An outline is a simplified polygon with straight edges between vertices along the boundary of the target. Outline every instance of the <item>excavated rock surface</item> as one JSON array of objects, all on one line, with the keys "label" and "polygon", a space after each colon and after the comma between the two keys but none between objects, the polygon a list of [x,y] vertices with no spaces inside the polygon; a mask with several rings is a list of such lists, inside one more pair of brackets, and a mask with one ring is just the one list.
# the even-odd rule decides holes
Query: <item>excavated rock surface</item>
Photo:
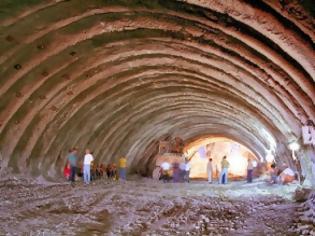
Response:
[{"label": "excavated rock surface", "polygon": [[294,226],[290,229],[291,232],[295,232],[300,235],[309,235],[314,236],[315,234],[315,192],[309,194],[309,198],[302,204],[298,207]]},{"label": "excavated rock surface", "polygon": [[[77,183],[75,187],[71,187],[69,183],[41,183],[31,180],[11,179],[0,182],[0,230],[1,234],[20,235],[27,233],[34,235],[90,235],[199,235],[268,235],[272,236],[299,235],[289,229],[293,225],[294,215],[297,204],[290,200],[296,186],[268,186],[263,183],[249,185],[241,183],[234,183],[226,186],[210,185],[206,183],[198,182],[187,184],[169,184],[157,183],[151,180],[139,179],[122,184],[105,180],[100,180],[89,186],[85,186],[81,183]],[[300,226],[305,224],[301,221]]]},{"label": "excavated rock surface", "polygon": [[64,158],[70,148],[76,146],[82,151],[87,147],[93,150],[98,161],[107,162],[116,161],[120,155],[127,155],[132,171],[147,172],[147,166],[153,165],[154,160],[144,151],[153,143],[166,136],[181,137],[186,141],[205,136],[224,136],[243,143],[259,156],[264,157],[265,151],[276,145],[276,155],[279,161],[292,162],[287,144],[300,138],[302,124],[308,119],[315,120],[315,106],[314,1],[257,0],[253,1],[191,0],[180,1],[172,0],[87,0],[44,0],[20,1],[0,0],[0,148],[1,166],[11,166],[15,172],[55,178],[65,164]]}]

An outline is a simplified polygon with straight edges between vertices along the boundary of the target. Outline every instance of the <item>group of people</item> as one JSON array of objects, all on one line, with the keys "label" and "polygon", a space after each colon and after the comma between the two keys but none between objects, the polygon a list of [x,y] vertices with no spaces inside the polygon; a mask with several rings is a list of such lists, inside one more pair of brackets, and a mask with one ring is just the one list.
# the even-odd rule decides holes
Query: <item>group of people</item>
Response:
[{"label": "group of people", "polygon": [[[176,162],[171,165],[171,164],[165,161],[160,165],[159,174],[159,180],[163,180],[163,182],[189,182],[189,177],[191,166],[188,159],[185,159],[185,162],[178,163]],[[223,156],[221,163],[221,171],[219,177],[219,184],[228,184],[228,171],[230,164],[227,159],[227,156]],[[207,164],[207,179],[209,184],[213,183],[214,170],[213,163],[213,159],[209,157]],[[247,182],[250,183],[253,181],[253,175],[254,165],[252,159],[248,159],[247,172]]]},{"label": "group of people", "polygon": [[[221,170],[219,178],[219,184],[227,184],[228,180],[228,170],[230,166],[230,164],[227,160],[227,157],[225,156],[223,156],[221,163]],[[214,171],[213,164],[213,159],[211,158],[208,159],[207,167],[207,171],[208,183],[212,183]]]},{"label": "group of people", "polygon": [[119,180],[126,181],[126,173],[127,161],[126,157],[121,157],[119,160],[119,176],[118,174],[117,167],[115,163],[109,164],[107,166],[104,164],[97,164],[91,151],[88,149],[85,150],[85,154],[81,162],[78,157],[78,152],[76,148],[72,148],[69,152],[64,170],[64,175],[72,184],[75,182],[76,176],[83,177],[84,183],[89,184],[93,180],[104,177],[106,175],[108,179],[115,180],[121,179]]},{"label": "group of people", "polygon": [[[221,170],[219,178],[219,184],[227,184],[228,180],[228,170],[230,166],[230,164],[227,160],[227,158],[225,155],[222,159],[221,164]],[[252,159],[249,158],[248,160],[247,169],[247,182],[250,183],[253,181],[253,175],[254,165]],[[212,183],[214,169],[213,166],[213,162],[212,158],[209,158],[207,165],[207,169],[208,183]]]},{"label": "group of people", "polygon": [[[219,178],[219,183],[222,184],[226,184],[228,181],[228,169],[230,165],[231,164],[227,161],[227,157],[225,155],[222,159],[221,164],[221,170]],[[209,157],[207,165],[207,169],[208,183],[212,184],[214,170],[213,165],[213,159]]]},{"label": "group of people", "polygon": [[[97,162],[92,162],[91,165],[90,170],[91,174],[90,175],[91,181],[92,181],[106,177],[111,180],[117,180],[118,178],[117,166],[115,163],[111,163],[107,165],[102,163],[100,164],[95,163]],[[83,177],[84,174],[83,163],[82,161],[79,161],[76,168],[76,175],[79,177]],[[68,180],[70,179],[70,175],[71,171],[70,163],[67,161],[65,166],[64,169],[64,177]]]},{"label": "group of people", "polygon": [[158,178],[164,182],[171,182],[169,181],[178,182],[189,182],[189,175],[191,166],[190,165],[188,160],[184,160],[186,161],[182,163],[178,163],[176,162],[172,165],[167,162],[163,162],[160,167],[159,172],[160,177]]}]

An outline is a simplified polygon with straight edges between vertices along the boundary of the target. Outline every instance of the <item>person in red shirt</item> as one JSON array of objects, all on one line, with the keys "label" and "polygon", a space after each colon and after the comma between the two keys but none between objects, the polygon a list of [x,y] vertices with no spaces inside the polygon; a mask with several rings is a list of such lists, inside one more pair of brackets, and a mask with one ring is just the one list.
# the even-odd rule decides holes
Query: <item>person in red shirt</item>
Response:
[{"label": "person in red shirt", "polygon": [[64,169],[64,177],[68,180],[69,180],[70,174],[70,165],[68,161],[67,161],[65,166]]}]

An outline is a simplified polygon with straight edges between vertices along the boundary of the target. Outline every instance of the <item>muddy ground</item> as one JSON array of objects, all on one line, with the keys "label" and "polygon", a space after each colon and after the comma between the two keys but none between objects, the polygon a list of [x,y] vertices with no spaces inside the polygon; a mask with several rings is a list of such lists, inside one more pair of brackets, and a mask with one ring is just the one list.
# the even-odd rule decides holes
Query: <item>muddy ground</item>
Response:
[{"label": "muddy ground", "polygon": [[296,185],[284,186],[269,186],[263,182],[248,184],[241,182],[235,182],[224,186],[195,180],[191,183],[158,183],[150,179],[135,178],[125,183],[111,182],[105,179],[99,180],[88,186],[83,185],[80,181],[74,188],[68,182],[53,183],[17,178],[10,178],[0,181],[1,194],[0,199],[0,235],[136,235],[251,235],[255,236],[264,235],[276,236],[291,235],[297,235],[290,231],[298,204],[291,200]]}]

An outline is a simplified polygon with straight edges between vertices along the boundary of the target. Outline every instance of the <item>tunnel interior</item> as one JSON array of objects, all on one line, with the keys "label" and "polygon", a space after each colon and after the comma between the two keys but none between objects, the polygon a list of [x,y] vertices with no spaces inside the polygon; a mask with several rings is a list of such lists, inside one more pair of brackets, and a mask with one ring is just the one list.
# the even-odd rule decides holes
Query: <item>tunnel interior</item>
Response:
[{"label": "tunnel interior", "polygon": [[[271,150],[276,157],[276,161],[293,165],[288,145],[292,142],[302,143],[301,128],[306,122],[315,120],[314,51],[314,4],[310,1],[228,1],[223,4],[218,1],[149,1],[136,0],[102,1],[98,0],[84,1],[25,1],[13,2],[5,0],[0,2],[0,73],[1,77],[0,96],[0,149],[2,165],[15,172],[50,178],[57,176],[64,163],[64,159],[70,147],[77,147],[82,150],[89,147],[101,163],[115,161],[122,155],[127,156],[129,169],[133,172],[143,172],[152,161],[149,153],[154,143],[168,136],[177,136],[187,141],[206,135],[222,135],[239,141],[263,157]],[[298,154],[305,171],[310,163],[303,148]]]},{"label": "tunnel interior", "polygon": [[[0,234],[17,235],[25,234],[38,235],[124,235],[185,235],[188,231],[195,235],[315,235],[315,193],[311,193],[315,186],[315,5],[313,0],[104,0],[0,0],[0,189],[4,194],[0,194]],[[180,141],[180,154],[192,154],[202,147],[208,148],[218,167],[223,155],[227,155],[231,165],[231,177],[245,179],[247,158],[252,158],[258,166],[269,166],[274,162],[279,166],[288,166],[301,177],[295,184],[271,187],[265,182],[246,183],[238,181],[224,185],[206,185],[204,180],[185,184],[161,183],[151,178],[158,161],[161,143],[171,143]],[[92,151],[97,163],[119,163],[119,157],[127,157],[128,182],[124,183],[102,180],[85,187],[81,181],[71,186],[62,177],[69,149],[76,147],[81,160],[87,147]],[[191,178],[205,178],[204,167],[207,161],[196,154],[192,159]]]}]

